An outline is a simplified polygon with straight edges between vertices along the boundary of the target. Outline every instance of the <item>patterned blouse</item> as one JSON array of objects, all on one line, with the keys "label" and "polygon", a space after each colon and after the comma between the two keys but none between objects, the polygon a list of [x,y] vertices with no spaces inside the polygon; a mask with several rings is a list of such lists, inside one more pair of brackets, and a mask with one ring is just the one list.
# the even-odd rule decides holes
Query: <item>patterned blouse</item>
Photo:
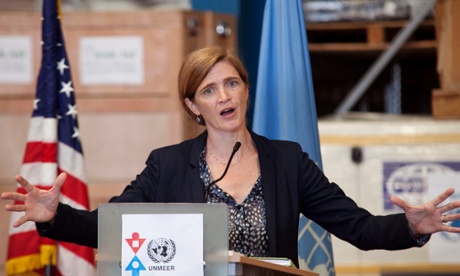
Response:
[{"label": "patterned blouse", "polygon": [[[225,203],[229,208],[229,249],[247,256],[258,257],[263,257],[268,256],[268,235],[266,231],[266,223],[265,206],[263,198],[263,191],[262,187],[261,176],[259,176],[251,191],[242,204],[238,204],[231,195],[227,193],[214,184],[210,189],[208,203]],[[204,184],[205,189],[212,181],[209,168],[205,160],[206,152],[206,148],[200,153],[200,176]]]}]

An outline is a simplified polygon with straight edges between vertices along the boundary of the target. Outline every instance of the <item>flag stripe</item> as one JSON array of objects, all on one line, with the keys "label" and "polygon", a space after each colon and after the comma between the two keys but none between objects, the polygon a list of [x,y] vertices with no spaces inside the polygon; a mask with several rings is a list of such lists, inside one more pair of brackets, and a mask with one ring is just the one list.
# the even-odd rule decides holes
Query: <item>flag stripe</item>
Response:
[{"label": "flag stripe", "polygon": [[21,246],[9,247],[7,255],[8,259],[12,258],[16,258],[25,255],[31,255],[37,252],[35,245],[39,241],[40,237],[36,234],[35,227],[33,231],[29,231],[25,232],[17,233],[10,235],[10,243],[17,244]]},{"label": "flag stripe", "polygon": [[23,162],[25,163],[42,162],[51,162],[55,163],[56,162],[57,148],[56,143],[46,143],[40,142],[36,141],[38,142],[28,142],[26,146],[26,153],[25,153]]},{"label": "flag stripe", "polygon": [[[20,227],[15,228],[12,226],[13,222],[17,221],[18,219],[24,215],[24,213],[20,212],[15,212],[11,214],[11,217],[9,231],[10,235],[11,235],[28,232],[32,232],[36,233],[36,230],[35,223],[31,222],[27,222]],[[11,245],[11,240],[10,243]]]},{"label": "flag stripe", "polygon": [[[86,249],[85,248],[72,243],[62,242],[59,245],[59,250],[64,249],[68,251],[69,253],[67,254],[77,255],[77,256],[82,254],[80,253],[83,253],[82,249]],[[86,255],[81,259],[83,260],[87,263],[90,264],[94,264],[95,260],[95,255]]]},{"label": "flag stripe", "polygon": [[[62,243],[58,247],[58,267],[61,274],[67,276],[71,276],[92,275],[95,273],[94,269],[95,257],[94,253],[90,254],[84,254],[83,252],[80,254],[76,254],[77,249],[70,247],[65,246],[70,244]],[[61,261],[63,260],[69,260],[70,259],[74,261],[72,262]],[[80,258],[83,254],[86,258]]]},{"label": "flag stripe", "polygon": [[43,187],[51,187],[56,179],[57,173],[57,163],[49,163],[35,162],[33,163],[26,163],[22,165],[20,172],[21,175],[27,179],[30,184],[35,185],[40,185]]},{"label": "flag stripe", "polygon": [[83,154],[82,154],[71,147],[65,144],[60,142],[58,146],[58,156],[59,168],[64,171],[70,174],[75,178],[82,183],[84,184],[86,177]]},{"label": "flag stripe", "polygon": [[57,122],[56,118],[45,118],[42,116],[38,116],[36,117],[32,117],[30,123],[28,136],[27,141],[29,142],[36,141],[40,141],[46,143],[56,143],[58,139],[56,134],[57,132]]},{"label": "flag stripe", "polygon": [[79,202],[72,199],[61,193],[60,203],[61,202],[65,204],[69,205],[76,209],[84,210],[88,210],[88,207],[84,205]]}]

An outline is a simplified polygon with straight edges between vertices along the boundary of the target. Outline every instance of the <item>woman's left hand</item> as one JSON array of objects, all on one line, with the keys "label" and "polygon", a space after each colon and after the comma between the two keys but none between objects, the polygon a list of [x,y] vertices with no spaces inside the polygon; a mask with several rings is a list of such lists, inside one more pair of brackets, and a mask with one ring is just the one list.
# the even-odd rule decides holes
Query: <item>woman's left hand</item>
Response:
[{"label": "woman's left hand", "polygon": [[455,213],[448,213],[446,212],[460,208],[460,201],[456,201],[440,206],[438,206],[451,196],[455,192],[453,188],[449,188],[435,198],[428,202],[420,205],[415,206],[408,203],[400,198],[395,196],[391,197],[391,202],[404,210],[407,219],[409,223],[409,227],[413,235],[424,234],[432,234],[441,231],[460,233],[460,227],[455,227],[446,223],[460,219],[460,209]]}]

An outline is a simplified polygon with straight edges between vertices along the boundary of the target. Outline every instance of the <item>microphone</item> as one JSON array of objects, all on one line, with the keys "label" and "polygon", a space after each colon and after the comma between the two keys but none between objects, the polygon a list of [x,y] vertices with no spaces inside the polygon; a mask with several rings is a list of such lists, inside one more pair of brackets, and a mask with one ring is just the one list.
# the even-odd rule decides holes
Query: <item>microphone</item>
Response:
[{"label": "microphone", "polygon": [[207,203],[208,201],[209,194],[210,190],[210,188],[218,182],[223,179],[227,172],[229,168],[234,155],[239,149],[241,145],[242,144],[238,141],[237,141],[234,146],[231,154],[227,164],[223,173],[219,178],[213,181],[206,187],[205,192],[205,201],[203,202]]}]

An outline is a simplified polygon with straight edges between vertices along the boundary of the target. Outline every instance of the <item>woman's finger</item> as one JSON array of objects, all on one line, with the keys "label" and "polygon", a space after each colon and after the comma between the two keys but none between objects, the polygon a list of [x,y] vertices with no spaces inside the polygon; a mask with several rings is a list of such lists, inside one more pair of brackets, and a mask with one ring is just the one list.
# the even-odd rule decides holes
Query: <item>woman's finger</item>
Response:
[{"label": "woman's finger", "polygon": [[20,175],[16,175],[18,176],[15,176],[15,180],[29,193],[34,190],[34,186],[30,184],[27,180]]},{"label": "woman's finger", "polygon": [[441,231],[449,232],[454,233],[460,233],[460,227],[456,227],[447,225],[444,225],[441,229]]},{"label": "woman's finger", "polygon": [[439,208],[440,212],[443,213],[448,212],[455,209],[460,208],[460,201],[454,201],[456,202],[451,202],[440,207]]},{"label": "woman's finger", "polygon": [[11,192],[4,192],[1,194],[1,198],[7,200],[14,200],[13,198],[14,194]]},{"label": "woman's finger", "polygon": [[451,196],[455,191],[453,188],[449,188],[443,192],[436,197],[432,200],[431,201],[434,206],[438,206],[439,205]]},{"label": "woman's finger", "polygon": [[2,193],[2,199],[13,200],[17,201],[21,201],[23,202],[26,198],[27,197],[23,194],[14,192],[4,192],[6,193]]},{"label": "woman's finger", "polygon": [[17,221],[13,223],[13,227],[18,227],[22,225],[26,222],[28,221],[27,215],[23,215],[25,216],[20,217]]},{"label": "woman's finger", "polygon": [[64,173],[60,173],[56,179],[52,188],[50,189],[53,190],[57,190],[59,192],[67,177],[67,174],[63,172]]},{"label": "woman's finger", "polygon": [[404,210],[408,209],[410,206],[407,202],[396,196],[392,196],[390,199],[391,202],[399,207]]},{"label": "woman's finger", "polygon": [[15,205],[7,204],[9,205],[5,205],[5,209],[8,211],[12,211],[19,212],[26,211],[26,206],[21,204],[22,205]]}]

